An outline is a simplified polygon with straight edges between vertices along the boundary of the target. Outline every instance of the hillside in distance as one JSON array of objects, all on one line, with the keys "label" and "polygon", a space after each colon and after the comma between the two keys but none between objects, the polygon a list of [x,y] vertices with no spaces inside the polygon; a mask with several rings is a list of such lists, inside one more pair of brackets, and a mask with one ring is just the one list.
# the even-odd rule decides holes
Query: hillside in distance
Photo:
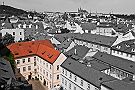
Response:
[{"label": "hillside in distance", "polygon": [[4,5],[0,5],[0,14],[12,15],[16,15],[27,14],[27,12],[21,9],[18,9],[10,6]]}]

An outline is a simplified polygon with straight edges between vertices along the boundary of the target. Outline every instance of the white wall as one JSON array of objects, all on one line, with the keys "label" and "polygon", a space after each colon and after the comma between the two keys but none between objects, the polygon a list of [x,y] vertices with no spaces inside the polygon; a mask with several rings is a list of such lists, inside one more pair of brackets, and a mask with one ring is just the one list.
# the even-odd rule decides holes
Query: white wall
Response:
[{"label": "white wall", "polygon": [[[34,57],[37,57],[35,56],[28,56],[30,57],[16,59],[15,60],[17,68],[20,68],[20,72],[27,80],[28,78],[28,74],[29,76],[31,71],[32,74],[32,78],[35,78],[35,74],[34,69],[36,69],[36,66],[34,66]],[[31,66],[31,70],[28,70],[28,66]],[[23,71],[23,67],[26,67],[26,71]],[[17,60],[21,61],[20,62],[20,64],[17,64]],[[28,58],[30,58],[30,62],[28,62]],[[25,59],[25,63],[23,63],[23,59]],[[20,75],[17,73],[16,73],[16,75]],[[21,76],[17,76],[19,77]]]},{"label": "white wall", "polygon": [[111,54],[115,56],[120,57],[125,59],[130,60],[135,62],[135,55],[129,54],[127,56],[127,53],[119,52],[121,51],[112,50],[112,53]]},{"label": "white wall", "polygon": [[[63,68],[62,67],[61,80],[61,85],[64,89],[65,90],[74,90],[74,87],[76,87],[76,90],[93,90],[98,90],[97,87],[94,86],[81,78],[72,73],[67,70]],[[81,85],[81,80],[83,80],[83,85]],[[70,74],[72,74],[72,78],[70,78]],[[88,83],[90,86],[90,88],[88,89]],[[70,87],[69,84],[71,84],[71,89],[68,87]],[[75,82],[75,75],[77,79]],[[64,69],[64,74],[63,72]],[[67,81],[67,85],[66,83]],[[64,80],[64,81],[63,82],[63,80]]]},{"label": "white wall", "polygon": [[[57,86],[59,84],[60,86],[60,82],[61,80],[60,79],[61,69],[60,65],[65,61],[67,57],[62,53],[61,53],[57,59],[53,64],[53,86]],[[57,75],[59,75],[59,80],[57,80]],[[57,70],[57,66],[59,65],[59,70]]]},{"label": "white wall", "polygon": [[[15,37],[15,41],[19,41],[21,37],[22,40],[24,40],[24,29],[20,29],[18,28],[16,29],[3,29],[0,31],[2,34],[3,37],[6,33],[8,33]],[[15,35],[13,35],[13,32],[15,32]],[[20,34],[21,32],[21,36]]]}]

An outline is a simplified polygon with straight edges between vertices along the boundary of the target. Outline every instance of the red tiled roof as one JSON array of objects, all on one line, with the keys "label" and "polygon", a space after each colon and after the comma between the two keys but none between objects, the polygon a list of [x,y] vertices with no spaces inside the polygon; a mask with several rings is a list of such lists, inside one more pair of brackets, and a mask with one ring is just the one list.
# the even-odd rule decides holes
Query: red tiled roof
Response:
[{"label": "red tiled roof", "polygon": [[10,50],[14,56],[15,59],[28,56],[33,55],[37,55],[42,58],[46,60],[51,63],[52,63],[56,60],[60,53],[59,51],[55,50],[53,45],[52,45],[51,41],[47,40],[37,40],[39,41],[35,41],[21,42],[12,44],[8,46],[7,46]]},{"label": "red tiled roof", "polygon": [[43,45],[40,44],[36,54],[42,58],[46,60],[51,63],[54,63],[55,61],[58,57],[60,53],[59,51],[51,48],[47,46]]}]

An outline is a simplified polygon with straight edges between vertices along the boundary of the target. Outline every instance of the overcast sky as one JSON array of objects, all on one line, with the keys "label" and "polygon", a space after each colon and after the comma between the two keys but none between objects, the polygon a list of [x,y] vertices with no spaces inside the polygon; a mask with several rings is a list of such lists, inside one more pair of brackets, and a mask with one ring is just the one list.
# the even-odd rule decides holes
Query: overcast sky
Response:
[{"label": "overcast sky", "polygon": [[87,10],[88,12],[92,11],[90,12],[97,12],[95,11],[100,12],[107,13],[111,12],[118,13],[125,13],[129,14],[130,13],[134,14],[135,12],[135,0],[4,0],[0,0],[0,3],[2,3],[2,1],[4,1],[6,5],[10,5],[14,7],[20,8],[26,10],[31,10],[33,9],[37,11],[63,11],[61,12],[68,11],[77,11],[77,8],[82,7],[82,8]]}]

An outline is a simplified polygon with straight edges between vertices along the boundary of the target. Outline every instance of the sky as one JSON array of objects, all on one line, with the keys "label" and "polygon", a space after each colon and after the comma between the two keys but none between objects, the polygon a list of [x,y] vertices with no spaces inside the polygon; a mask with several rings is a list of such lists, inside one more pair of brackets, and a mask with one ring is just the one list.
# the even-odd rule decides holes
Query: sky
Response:
[{"label": "sky", "polygon": [[80,7],[87,10],[88,12],[92,11],[91,12],[110,13],[111,12],[116,13],[131,14],[135,14],[135,0],[0,0],[0,3],[5,2],[5,5],[7,5],[22,9],[27,10],[35,10],[39,12],[48,11],[58,11],[62,12],[69,11],[78,11],[76,10]]}]

